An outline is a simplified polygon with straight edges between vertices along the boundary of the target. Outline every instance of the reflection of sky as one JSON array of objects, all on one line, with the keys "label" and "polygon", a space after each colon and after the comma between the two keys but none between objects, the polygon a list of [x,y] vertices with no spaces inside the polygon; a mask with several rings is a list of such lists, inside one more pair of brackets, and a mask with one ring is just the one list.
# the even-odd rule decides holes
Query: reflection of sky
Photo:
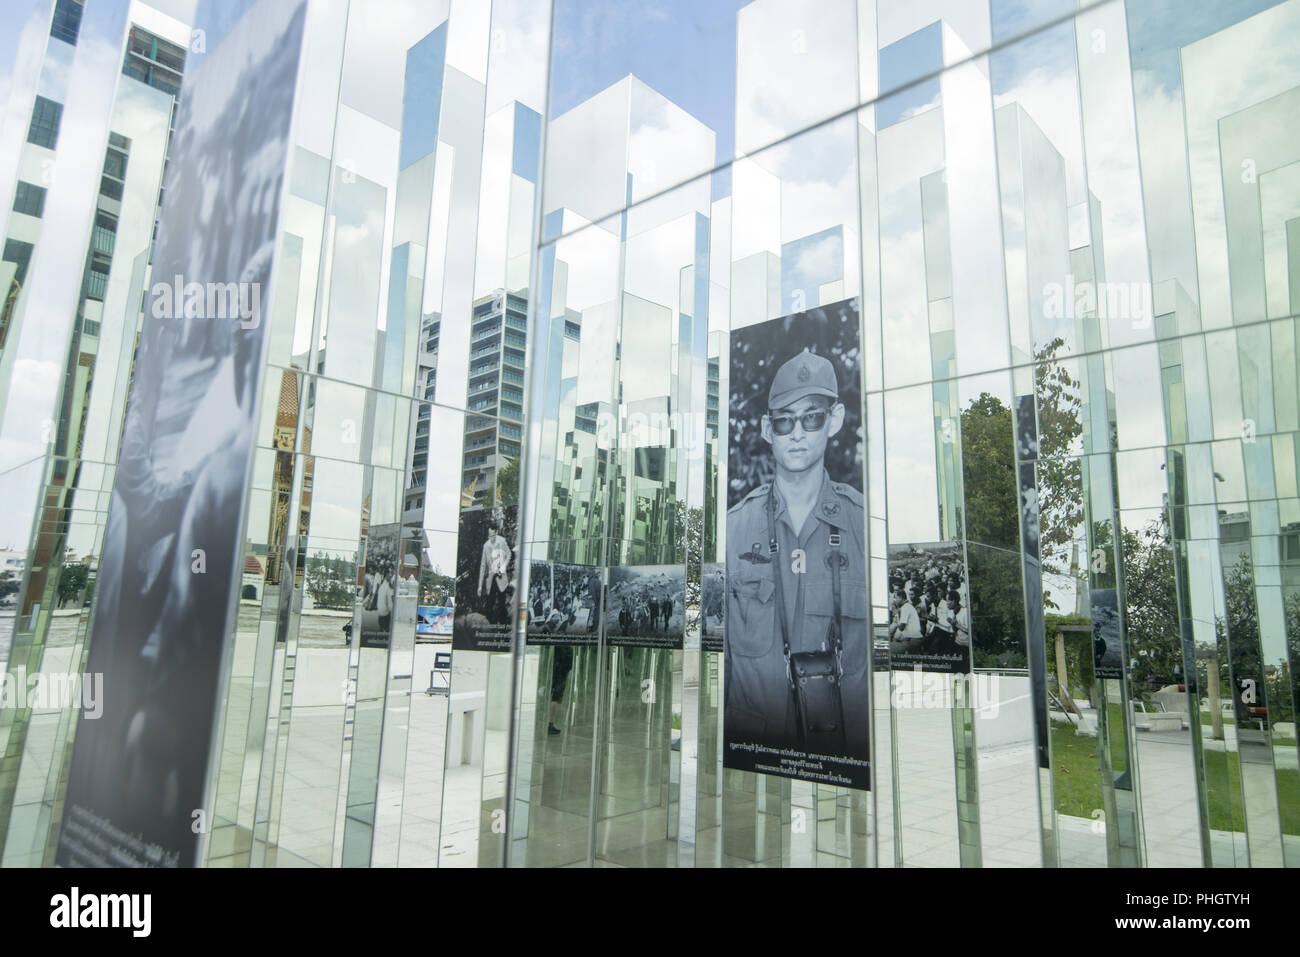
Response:
[{"label": "reflection of sky", "polygon": [[1076,8],[1076,0],[991,0],[990,9],[992,40],[995,44],[1061,16],[1068,14]]},{"label": "reflection of sky", "polygon": [[1151,71],[1165,89],[1174,89],[1180,86],[1179,48],[1225,28],[1241,20],[1278,4],[1282,0],[1216,0],[1212,3],[1188,3],[1183,0],[1129,0],[1127,5],[1130,52],[1134,69]]},{"label": "reflection of sky", "polygon": [[598,4],[585,0],[555,0],[550,113],[554,117],[570,110],[631,72],[717,133],[716,155],[719,163],[730,159],[734,150],[734,114],[736,59],[736,12],[748,0],[711,0],[707,5],[683,0],[607,0]]},{"label": "reflection of sky", "polygon": [[819,292],[824,285],[844,281],[844,227],[840,225],[782,245],[781,258],[782,314],[797,312],[821,303]]},{"label": "reflection of sky", "polygon": [[[898,89],[925,75],[938,71],[943,66],[942,36],[941,25],[937,22],[882,48],[879,53],[879,80],[881,89]],[[876,128],[880,130],[920,111],[939,100],[940,80],[936,77],[917,84],[881,100],[876,109]]]}]

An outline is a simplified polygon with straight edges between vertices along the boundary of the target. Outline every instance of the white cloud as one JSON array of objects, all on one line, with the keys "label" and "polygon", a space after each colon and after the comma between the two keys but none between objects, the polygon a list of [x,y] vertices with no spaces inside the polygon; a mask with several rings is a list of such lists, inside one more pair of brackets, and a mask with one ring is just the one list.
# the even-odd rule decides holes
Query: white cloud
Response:
[{"label": "white cloud", "polygon": [[858,93],[856,3],[852,0],[757,0],[740,10],[737,20],[737,46],[736,153],[748,153],[857,105]]},{"label": "white cloud", "polygon": [[530,0],[493,0],[487,92],[487,109],[490,113],[516,99],[541,115],[547,106],[544,101],[548,78],[546,74],[551,5]]}]

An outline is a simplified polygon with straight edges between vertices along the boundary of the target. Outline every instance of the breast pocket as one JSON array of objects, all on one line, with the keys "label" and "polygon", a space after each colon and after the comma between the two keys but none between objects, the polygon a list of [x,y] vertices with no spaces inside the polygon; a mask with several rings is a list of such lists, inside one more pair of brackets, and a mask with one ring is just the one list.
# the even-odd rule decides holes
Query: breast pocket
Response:
[{"label": "breast pocket", "polygon": [[[856,676],[865,673],[867,661],[867,645],[869,638],[866,580],[852,576],[843,576],[841,583],[840,619],[843,650],[841,660],[846,676]],[[810,584],[805,612],[818,638],[826,635],[834,618],[834,598],[833,585],[828,576],[826,580]]]},{"label": "breast pocket", "polygon": [[771,652],[775,639],[775,588],[770,565],[763,568],[745,568],[730,576],[728,580],[731,601],[724,627],[726,647],[731,654],[746,658],[761,657]]}]

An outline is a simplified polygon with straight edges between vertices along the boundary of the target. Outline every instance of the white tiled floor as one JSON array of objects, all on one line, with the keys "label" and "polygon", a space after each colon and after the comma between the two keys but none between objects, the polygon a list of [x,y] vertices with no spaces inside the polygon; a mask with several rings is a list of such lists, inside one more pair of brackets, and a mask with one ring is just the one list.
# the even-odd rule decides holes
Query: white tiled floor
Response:
[{"label": "white tiled floor", "polygon": [[[295,706],[289,720],[278,806],[278,849],[270,859],[280,866],[331,866],[340,856],[340,787],[347,784],[341,752],[344,706],[332,702],[348,659],[333,618],[305,619],[295,678]],[[703,862],[718,860],[719,827],[694,832],[699,772],[694,730],[700,688],[693,684],[680,690],[685,733],[678,784],[672,780],[659,740],[646,744],[644,716],[624,727],[615,722],[606,768],[596,849],[601,866]],[[463,764],[444,771],[447,699],[422,693],[436,646],[419,645],[415,654],[402,788],[386,799],[400,801],[400,827],[375,837],[377,854],[402,866],[476,866],[481,822],[483,810],[482,768]],[[937,707],[897,712],[898,768],[881,767],[876,813],[885,865],[893,862],[892,784],[900,788],[900,844],[906,866],[959,865],[951,712]],[[583,864],[587,854],[592,746],[590,721],[570,709],[559,737],[540,733],[522,743],[521,765],[531,763],[535,781],[525,813],[529,816],[527,863],[536,866]],[[1190,740],[1186,732],[1143,732],[1135,734],[1147,862],[1154,866],[1199,866],[1202,861]],[[1037,770],[1033,748],[1027,741],[977,751],[981,851],[984,866],[1040,866]],[[812,787],[785,781],[792,807],[830,819],[796,836],[776,813],[759,813],[755,795],[728,791],[728,812],[752,822],[747,836],[739,825],[729,840],[754,856],[755,828],[763,828],[762,862],[839,864],[851,842],[848,811],[834,800],[814,803]],[[230,689],[220,769],[221,813],[243,819],[255,802],[263,766],[259,735],[247,734],[253,694],[251,678],[237,676]],[[5,864],[38,863],[42,847],[25,847],[13,838],[52,812],[47,799],[51,756],[57,753],[58,714],[34,716],[28,730]],[[1063,867],[1106,867],[1105,833],[1094,821],[1061,816],[1057,830]],[[76,633],[77,617],[54,618],[46,653],[45,670],[64,669]],[[1245,835],[1213,830],[1209,838],[1216,866],[1248,862]],[[0,617],[0,661],[6,654],[13,617]],[[491,731],[485,754],[505,754],[504,732]],[[255,612],[241,607],[241,624],[256,628]],[[1294,763],[1294,749],[1280,749],[1273,760]],[[247,846],[247,834],[229,839],[236,853]],[[1288,852],[1300,856],[1300,839],[1287,836]],[[1232,742],[1206,742],[1207,748],[1231,746]],[[680,840],[668,838],[680,826]],[[887,748],[887,732],[877,742]]]}]

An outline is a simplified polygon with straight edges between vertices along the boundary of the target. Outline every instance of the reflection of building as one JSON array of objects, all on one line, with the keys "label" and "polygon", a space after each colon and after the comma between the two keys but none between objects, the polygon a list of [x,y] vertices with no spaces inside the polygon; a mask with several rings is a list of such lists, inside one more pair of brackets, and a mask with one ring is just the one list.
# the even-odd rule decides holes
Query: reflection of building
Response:
[{"label": "reflection of building", "polygon": [[0,549],[0,598],[5,597],[21,586],[22,579],[26,566],[26,553],[12,548]]},{"label": "reflection of building", "polygon": [[[527,298],[500,291],[474,301],[472,312],[465,427],[462,451],[461,484],[464,506],[490,504],[495,500],[497,476],[507,463],[519,458],[523,433],[523,395],[527,332]],[[429,455],[443,455],[447,450],[436,446],[439,437],[431,435],[432,406],[421,404],[410,456],[410,476],[405,507],[412,520],[423,504],[423,493],[429,470]],[[442,320],[435,314],[424,317],[418,363],[419,386],[426,400],[432,401],[436,391]]]},{"label": "reflection of building", "polygon": [[[32,551],[31,573],[24,599],[25,612],[39,606],[50,607],[62,563],[59,558],[69,533],[93,536],[91,516],[104,507],[96,501],[106,474],[96,467],[82,477],[81,461],[113,461],[121,426],[121,403],[110,409],[114,388],[124,397],[133,371],[130,358],[142,307],[162,189],[161,176],[168,153],[187,48],[161,35],[154,11],[143,6],[135,12],[154,29],[130,22],[116,95],[109,112],[103,160],[95,176],[97,188],[89,219],[88,248],[73,309],[71,334],[60,400],[53,421],[52,460],[40,501],[41,519]],[[82,46],[82,4],[76,0],[58,0],[52,17],[46,59],[17,168],[17,181],[0,264],[0,287],[6,291],[0,313],[0,352],[19,345],[18,332],[32,305],[23,293],[34,285],[29,273],[44,233],[59,230],[51,241],[60,242],[66,223],[45,224],[60,143],[68,143],[64,102]],[[106,382],[97,406],[91,402],[98,371]],[[98,369],[102,355],[107,369]]]},{"label": "reflection of building", "polygon": [[[1228,574],[1236,567],[1245,563],[1267,565],[1275,559],[1280,572],[1280,584],[1285,595],[1300,591],[1300,522],[1293,522],[1283,527],[1279,533],[1252,540],[1250,513],[1243,511],[1219,511],[1219,548],[1224,574]],[[1263,548],[1262,556],[1256,552],[1255,548]],[[1271,552],[1276,547],[1276,555]]]},{"label": "reflection of building", "polygon": [[410,446],[407,486],[403,511],[403,525],[414,528],[422,528],[424,500],[428,474],[430,433],[432,421],[432,402],[435,397],[440,321],[440,316],[435,313],[422,316],[419,344],[416,359],[416,390],[427,401],[419,403],[414,434]]},{"label": "reflection of building", "polygon": [[[282,370],[276,415],[274,439],[276,458],[272,481],[271,512],[266,549],[266,580],[268,584],[278,584],[281,578],[283,556],[290,530],[288,516],[293,490],[293,482],[296,465],[294,451],[299,423],[300,395],[300,374],[294,370]],[[301,540],[308,532],[311,507],[314,459],[311,453],[312,428],[304,425],[302,432],[303,481],[297,526],[292,533]]]},{"label": "reflection of building", "polygon": [[499,293],[475,301],[472,314],[467,405],[468,412],[463,445],[462,489],[473,488],[476,504],[492,503],[497,475],[506,463],[519,457],[522,438],[524,373],[527,339],[527,299],[514,294]]}]

